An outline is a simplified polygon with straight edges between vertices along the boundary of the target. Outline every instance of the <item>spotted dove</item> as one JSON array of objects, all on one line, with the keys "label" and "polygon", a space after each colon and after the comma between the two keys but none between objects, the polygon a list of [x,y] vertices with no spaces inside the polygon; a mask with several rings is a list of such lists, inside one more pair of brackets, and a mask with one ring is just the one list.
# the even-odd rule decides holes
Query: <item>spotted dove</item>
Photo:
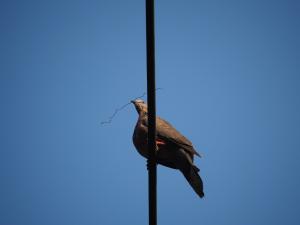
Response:
[{"label": "spotted dove", "polygon": [[[185,137],[176,130],[171,124],[164,120],[159,117],[156,117],[156,159],[157,163],[167,167],[180,170],[186,179],[197,194],[201,199],[204,195],[203,190],[203,183],[201,178],[198,173],[200,171],[193,163],[194,155],[200,156],[194,148],[191,142]],[[148,133],[148,125],[147,106],[143,100],[138,99],[132,101],[139,115],[139,117],[134,130],[133,137],[133,141],[134,145],[137,150],[143,157],[148,158],[148,149],[147,145]]]}]

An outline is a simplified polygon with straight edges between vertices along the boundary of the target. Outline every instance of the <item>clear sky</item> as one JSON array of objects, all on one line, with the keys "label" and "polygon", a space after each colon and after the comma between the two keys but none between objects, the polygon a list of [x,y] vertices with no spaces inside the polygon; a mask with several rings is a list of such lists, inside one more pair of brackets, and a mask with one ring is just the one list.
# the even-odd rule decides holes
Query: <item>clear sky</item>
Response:
[{"label": "clear sky", "polygon": [[[85,225],[148,224],[147,199],[147,173],[145,160],[136,152],[132,143],[132,133],[138,116],[132,105],[119,112],[110,125],[101,126],[100,122],[107,119],[116,109],[146,91],[145,42],[145,17],[143,0],[110,0],[104,1],[68,0],[2,0],[0,4],[0,123],[0,225]],[[293,0],[176,0],[172,1],[156,0],[156,13],[157,87],[164,88],[157,92],[157,114],[166,119],[192,141],[195,147],[204,157],[194,162],[200,168],[205,187],[205,199],[199,199],[179,171],[158,166],[158,224],[247,225],[300,225],[300,7],[299,1]]]}]

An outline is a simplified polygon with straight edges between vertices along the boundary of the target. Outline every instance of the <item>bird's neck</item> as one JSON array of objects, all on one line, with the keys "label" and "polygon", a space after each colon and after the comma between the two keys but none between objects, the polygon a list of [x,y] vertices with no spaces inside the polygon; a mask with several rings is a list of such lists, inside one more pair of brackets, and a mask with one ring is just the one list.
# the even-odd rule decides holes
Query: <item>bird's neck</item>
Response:
[{"label": "bird's neck", "polygon": [[139,113],[139,117],[146,117],[147,119],[148,113],[145,111],[140,111]]},{"label": "bird's neck", "polygon": [[138,123],[147,124],[148,120],[148,116],[146,112],[140,112],[139,114]]}]

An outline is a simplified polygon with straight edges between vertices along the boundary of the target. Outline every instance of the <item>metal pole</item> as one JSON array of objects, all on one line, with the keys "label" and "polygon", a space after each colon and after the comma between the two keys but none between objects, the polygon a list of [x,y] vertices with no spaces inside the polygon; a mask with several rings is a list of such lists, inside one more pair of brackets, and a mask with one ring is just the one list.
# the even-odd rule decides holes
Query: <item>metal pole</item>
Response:
[{"label": "metal pole", "polygon": [[157,185],[157,172],[155,150],[156,152],[156,144],[155,140],[156,134],[156,114],[155,91],[155,46],[154,23],[154,0],[146,0],[146,31],[147,53],[147,86],[148,118],[148,146],[149,154],[148,165],[148,169],[149,197],[149,225],[157,225],[157,193],[156,189]]}]

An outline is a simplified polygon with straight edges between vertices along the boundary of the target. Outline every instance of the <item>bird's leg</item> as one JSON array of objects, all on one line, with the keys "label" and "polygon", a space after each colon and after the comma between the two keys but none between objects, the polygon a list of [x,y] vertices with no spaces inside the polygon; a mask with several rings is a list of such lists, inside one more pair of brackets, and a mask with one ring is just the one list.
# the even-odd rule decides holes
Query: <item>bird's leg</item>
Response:
[{"label": "bird's leg", "polygon": [[[147,160],[146,167],[147,165],[147,170],[149,170],[151,166],[151,162],[149,158]],[[160,150],[157,148],[160,148],[156,145],[155,151],[155,155],[157,155],[157,151]],[[155,164],[155,163],[154,162],[154,164]]]},{"label": "bird's leg", "polygon": [[[162,141],[158,140],[156,140],[156,144],[155,153],[157,153],[159,149],[159,146],[164,145],[166,144]],[[150,167],[150,161],[151,160],[147,159],[147,165],[146,163],[147,169],[148,171]]]},{"label": "bird's leg", "polygon": [[166,143],[161,140],[157,139],[156,142],[157,147],[158,146],[161,145],[165,145]]},{"label": "bird's leg", "polygon": [[164,146],[165,144],[166,146],[166,143],[159,139],[156,139],[156,153],[159,149],[159,148]]}]

